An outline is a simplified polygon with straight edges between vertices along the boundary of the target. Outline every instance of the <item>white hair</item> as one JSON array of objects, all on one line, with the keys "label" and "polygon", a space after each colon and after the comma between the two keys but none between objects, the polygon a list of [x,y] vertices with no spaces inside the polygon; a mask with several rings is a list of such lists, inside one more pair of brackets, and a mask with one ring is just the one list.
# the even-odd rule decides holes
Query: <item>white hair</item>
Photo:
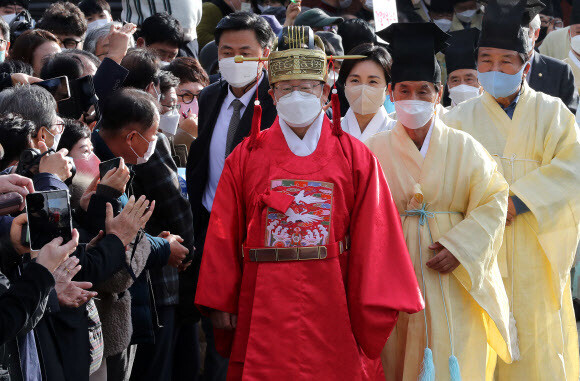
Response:
[{"label": "white hair", "polygon": [[540,29],[541,25],[540,15],[536,15],[530,23],[529,26],[532,31],[532,32],[536,33],[535,32]]}]

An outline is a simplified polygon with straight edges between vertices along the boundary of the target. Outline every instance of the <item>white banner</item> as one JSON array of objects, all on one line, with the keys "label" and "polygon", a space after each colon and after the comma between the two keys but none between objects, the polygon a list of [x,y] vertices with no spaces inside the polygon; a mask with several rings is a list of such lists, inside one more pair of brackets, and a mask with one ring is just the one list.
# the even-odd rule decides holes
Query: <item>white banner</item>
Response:
[{"label": "white banner", "polygon": [[373,8],[375,24],[375,30],[379,31],[389,26],[390,24],[398,22],[397,9],[395,0],[373,0]]}]

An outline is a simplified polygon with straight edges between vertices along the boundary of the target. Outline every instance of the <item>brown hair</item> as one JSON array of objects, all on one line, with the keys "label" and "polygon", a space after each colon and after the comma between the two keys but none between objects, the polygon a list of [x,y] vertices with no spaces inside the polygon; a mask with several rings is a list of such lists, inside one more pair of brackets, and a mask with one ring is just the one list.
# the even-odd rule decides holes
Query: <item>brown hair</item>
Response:
[{"label": "brown hair", "polygon": [[34,54],[37,48],[47,42],[54,42],[60,45],[60,42],[56,36],[45,30],[36,29],[34,30],[29,30],[23,33],[15,40],[10,49],[10,59],[14,60],[18,60],[32,65]]},{"label": "brown hair", "polygon": [[177,77],[178,77],[181,83],[192,82],[197,82],[204,86],[209,85],[209,78],[205,71],[201,66],[198,60],[190,57],[178,57],[169,64],[165,69],[170,72]]}]

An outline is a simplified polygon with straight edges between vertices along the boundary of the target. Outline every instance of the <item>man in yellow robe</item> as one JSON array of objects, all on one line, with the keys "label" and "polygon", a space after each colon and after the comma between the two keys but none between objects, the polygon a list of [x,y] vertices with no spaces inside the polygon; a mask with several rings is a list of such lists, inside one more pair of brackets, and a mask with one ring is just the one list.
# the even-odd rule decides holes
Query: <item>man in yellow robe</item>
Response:
[{"label": "man in yellow robe", "polygon": [[[507,362],[511,362],[509,330],[509,304],[495,257],[501,245],[507,208],[508,187],[495,162],[481,145],[468,134],[450,129],[441,122],[435,110],[442,94],[440,71],[434,55],[448,36],[429,23],[421,24],[394,24],[377,34],[390,43],[393,57],[391,95],[399,118],[394,130],[373,136],[366,143],[380,161],[402,220],[405,239],[426,304],[425,312],[411,315],[400,312],[398,322],[381,355],[386,380],[417,380],[422,368],[434,370],[434,380],[456,380],[459,372],[463,380],[486,380],[488,344]],[[426,347],[433,358],[432,366],[423,358]],[[421,50],[413,48],[421,43]]]},{"label": "man in yellow robe", "polygon": [[496,160],[499,168],[510,185],[507,225],[498,259],[514,320],[510,319],[511,330],[518,333],[519,345],[512,365],[499,361],[495,374],[498,380],[572,380],[577,381],[579,377],[579,364],[578,342],[570,289],[570,272],[579,238],[580,192],[580,145],[579,132],[572,114],[559,99],[531,90],[524,79],[529,69],[525,53],[530,50],[527,35],[521,31],[514,30],[514,26],[526,26],[535,15],[535,9],[500,5],[492,0],[486,9],[478,53],[479,80],[485,91],[482,96],[462,103],[441,118],[449,126],[469,133],[481,143]]},{"label": "man in yellow robe", "polygon": [[568,27],[552,31],[545,38],[539,48],[540,53],[561,60],[566,60],[572,52],[571,51],[571,39],[578,33],[574,33],[575,26],[580,27],[580,1],[576,0],[573,0],[573,5],[570,17],[570,24]]}]

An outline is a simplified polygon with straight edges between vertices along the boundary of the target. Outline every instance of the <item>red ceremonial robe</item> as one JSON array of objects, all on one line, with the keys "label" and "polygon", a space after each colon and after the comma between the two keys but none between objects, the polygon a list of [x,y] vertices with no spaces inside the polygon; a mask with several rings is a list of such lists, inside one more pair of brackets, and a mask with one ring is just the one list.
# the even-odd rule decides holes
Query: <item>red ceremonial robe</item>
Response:
[{"label": "red ceremonial robe", "polygon": [[[317,149],[307,157],[294,156],[287,144],[277,119],[271,128],[260,133],[260,146],[249,152],[246,138],[226,160],[214,201],[204,249],[195,303],[203,309],[209,308],[239,315],[235,331],[215,330],[218,350],[229,359],[228,380],[363,380],[381,377],[380,362],[368,360],[378,358],[397,320],[399,310],[412,314],[423,309],[424,305],[402,232],[400,218],[378,161],[366,146],[348,134],[338,137],[332,134],[330,121],[325,117]],[[327,245],[340,241],[350,235],[351,249],[337,257],[319,260],[280,262],[249,262],[242,257],[242,248]]]}]

